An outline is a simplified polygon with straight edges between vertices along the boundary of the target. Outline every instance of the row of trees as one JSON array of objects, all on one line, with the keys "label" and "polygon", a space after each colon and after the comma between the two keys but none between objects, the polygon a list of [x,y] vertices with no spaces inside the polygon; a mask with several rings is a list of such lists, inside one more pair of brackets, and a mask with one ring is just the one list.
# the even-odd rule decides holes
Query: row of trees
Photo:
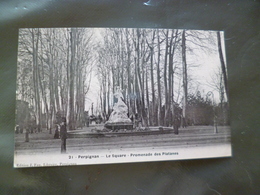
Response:
[{"label": "row of trees", "polygon": [[227,102],[223,102],[216,105],[214,103],[214,99],[215,98],[211,97],[213,92],[209,91],[204,98],[201,94],[199,90],[196,94],[190,94],[188,95],[187,108],[187,125],[214,125],[214,119],[216,124],[215,125],[225,125],[229,124],[229,119],[228,104]]},{"label": "row of trees", "polygon": [[[17,83],[17,99],[28,103],[32,111],[30,120],[34,120],[39,130],[44,126],[51,131],[53,127],[53,123],[56,119],[57,115],[67,117],[70,129],[75,129],[83,116],[85,104],[85,96],[88,92],[93,64],[92,47],[92,33],[89,29],[78,28],[50,29],[20,29],[19,34],[18,62]],[[17,121],[17,123],[26,123],[23,121]]]},{"label": "row of trees", "polygon": [[[99,42],[98,50],[99,54],[97,66],[101,92],[100,97],[102,113],[105,115],[110,115],[113,104],[113,94],[117,86],[122,89],[126,104],[128,105],[130,115],[137,113],[142,118],[143,126],[152,125],[162,125],[166,126],[173,125],[174,117],[181,115],[183,125],[186,126],[188,96],[195,92],[191,90],[192,76],[189,71],[199,65],[195,63],[196,55],[200,52],[208,53],[212,52],[216,53],[219,52],[221,68],[221,72],[217,76],[218,82],[210,83],[212,89],[218,89],[222,96],[222,104],[224,101],[224,93],[227,91],[225,61],[223,57],[220,32],[204,31],[196,31],[160,29],[106,29],[102,31],[103,40]],[[225,86],[225,91],[221,87],[218,85]]]},{"label": "row of trees", "polygon": [[100,85],[96,90],[100,100],[91,100],[99,103],[96,109],[104,118],[110,115],[114,102],[113,94],[118,86],[122,90],[130,115],[138,114],[144,126],[157,125],[172,126],[176,117],[181,117],[184,126],[190,114],[189,98],[199,90],[194,90],[198,84],[193,81],[192,69],[196,70],[199,65],[195,60],[203,53],[214,53],[219,54],[219,71],[215,76],[214,82],[209,83],[212,90],[218,90],[220,97],[220,104],[224,105],[227,100],[226,94],[227,90],[227,79],[225,62],[222,49],[222,37],[220,32],[159,29],[114,29],[60,28],[50,29],[20,29],[19,36],[18,61],[17,84],[17,100],[28,104],[31,115],[30,120],[34,120],[39,130],[43,126],[51,131],[55,121],[62,116],[66,116],[69,129],[74,129],[82,124],[86,103],[86,99],[90,97],[88,93],[93,80],[98,80]]}]

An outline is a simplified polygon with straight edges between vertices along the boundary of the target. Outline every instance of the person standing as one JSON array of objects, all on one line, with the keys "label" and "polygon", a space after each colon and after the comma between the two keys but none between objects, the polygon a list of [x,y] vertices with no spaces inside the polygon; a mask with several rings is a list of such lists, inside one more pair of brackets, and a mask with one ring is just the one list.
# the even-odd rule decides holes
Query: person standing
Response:
[{"label": "person standing", "polygon": [[58,123],[56,126],[54,137],[54,139],[59,139],[60,135],[59,137],[59,133],[60,127]]},{"label": "person standing", "polygon": [[85,115],[86,127],[89,127],[90,121],[89,115],[88,111],[85,111]]},{"label": "person standing", "polygon": [[66,145],[67,133],[66,122],[66,118],[64,117],[63,116],[62,121],[60,128],[60,132],[61,144],[61,153],[66,153]]},{"label": "person standing", "polygon": [[181,118],[182,114],[181,116],[181,111],[177,108],[174,115],[174,125],[173,123],[174,130],[174,134],[178,134],[177,135],[179,134],[179,129],[181,125]]}]

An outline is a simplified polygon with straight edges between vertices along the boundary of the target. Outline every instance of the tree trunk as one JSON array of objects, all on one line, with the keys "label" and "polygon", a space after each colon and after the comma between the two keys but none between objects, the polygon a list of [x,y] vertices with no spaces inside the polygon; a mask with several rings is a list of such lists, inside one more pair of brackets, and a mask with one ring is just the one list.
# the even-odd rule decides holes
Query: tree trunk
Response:
[{"label": "tree trunk", "polygon": [[183,76],[183,102],[182,119],[182,126],[185,127],[186,127],[186,115],[187,99],[187,70],[186,53],[186,41],[185,30],[183,30],[182,35],[182,64],[183,72],[182,70]]},{"label": "tree trunk", "polygon": [[69,79],[70,77],[69,88],[69,120],[68,125],[70,130],[74,130],[75,128],[74,108],[74,75],[75,57],[75,39],[76,29],[71,28],[70,36],[71,44],[71,53],[70,70],[70,74]]},{"label": "tree trunk", "polygon": [[225,89],[227,97],[227,100],[229,100],[228,95],[228,91],[227,78],[226,67],[224,59],[222,50],[221,41],[220,31],[217,32],[218,43],[219,59],[220,57],[221,68],[223,75]]},{"label": "tree trunk", "polygon": [[38,131],[42,130],[41,129],[41,103],[39,93],[39,74],[38,57],[38,52],[39,34],[39,30],[38,28],[35,35],[35,29],[32,29],[32,34],[33,52],[33,73],[34,91],[35,104],[36,116],[36,124],[38,128]]},{"label": "tree trunk", "polygon": [[172,30],[171,37],[169,45],[169,56],[168,61],[169,59],[168,68],[168,82],[169,86],[168,95],[168,107],[167,105],[168,113],[167,119],[167,123],[166,125],[168,126],[172,124],[172,109],[171,111],[172,105],[172,96],[171,98],[172,92],[172,87],[173,89],[172,82],[173,67],[173,63],[174,47],[173,42],[174,34],[174,30]]},{"label": "tree trunk", "polygon": [[[46,128],[48,129],[49,127],[48,123],[49,117],[49,111],[48,106],[47,99],[45,91],[46,89],[46,85],[43,66],[43,58],[41,58],[41,75],[39,75],[40,83],[39,82],[40,86],[40,87],[42,94],[43,100],[45,111]],[[43,44],[41,41],[41,51],[43,54]]]},{"label": "tree trunk", "polygon": [[158,94],[158,98],[159,102],[158,106],[157,119],[159,127],[161,124],[162,126],[161,121],[161,109],[162,105],[161,101],[162,103],[161,90],[160,75],[160,57],[161,53],[160,48],[160,41],[159,30],[157,30],[157,43],[158,51],[157,66],[157,82]]},{"label": "tree trunk", "polygon": [[155,31],[153,31],[152,40],[152,42],[150,48],[150,53],[151,51],[150,58],[151,56],[150,61],[151,59],[150,64],[150,69],[151,79],[152,95],[152,123],[153,126],[157,124],[155,118],[156,120],[155,109],[155,103],[156,105],[155,98],[155,92],[154,83],[155,85],[154,80],[154,72],[153,68],[154,69],[153,65],[154,61],[153,62],[154,58],[153,60],[154,54],[154,45]]},{"label": "tree trunk", "polygon": [[165,53],[164,69],[164,80],[165,100],[165,104],[164,108],[165,106],[164,121],[164,125],[168,124],[167,123],[168,109],[169,111],[168,106],[168,92],[167,77],[167,73],[168,57],[168,51],[169,47],[168,42],[168,37],[169,31],[167,28],[166,32],[166,36]]},{"label": "tree trunk", "polygon": [[131,91],[131,73],[130,69],[131,63],[131,53],[129,39],[129,32],[127,28],[126,30],[126,41],[127,57],[127,87],[128,101],[128,105],[129,115],[131,114],[135,114],[132,107],[133,107],[133,103],[132,99],[133,99]]}]

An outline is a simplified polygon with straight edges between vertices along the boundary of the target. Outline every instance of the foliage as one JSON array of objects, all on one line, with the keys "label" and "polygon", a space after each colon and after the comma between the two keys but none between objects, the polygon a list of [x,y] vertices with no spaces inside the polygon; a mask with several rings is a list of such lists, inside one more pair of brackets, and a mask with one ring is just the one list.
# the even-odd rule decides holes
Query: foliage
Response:
[{"label": "foliage", "polygon": [[197,92],[197,94],[191,94],[188,96],[187,115],[187,121],[188,125],[211,125],[213,124],[214,110],[214,106],[212,105],[212,101],[207,98],[203,98],[200,93],[201,92]]}]

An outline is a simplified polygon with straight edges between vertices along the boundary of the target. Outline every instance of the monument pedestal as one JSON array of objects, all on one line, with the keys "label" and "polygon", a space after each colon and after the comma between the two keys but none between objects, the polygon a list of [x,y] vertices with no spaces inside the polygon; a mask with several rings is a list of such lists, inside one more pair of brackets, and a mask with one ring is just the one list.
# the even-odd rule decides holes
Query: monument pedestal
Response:
[{"label": "monument pedestal", "polygon": [[111,123],[107,122],[105,125],[105,128],[109,129],[113,131],[123,129],[129,130],[133,130],[133,124],[131,123],[120,123],[122,122]]}]

